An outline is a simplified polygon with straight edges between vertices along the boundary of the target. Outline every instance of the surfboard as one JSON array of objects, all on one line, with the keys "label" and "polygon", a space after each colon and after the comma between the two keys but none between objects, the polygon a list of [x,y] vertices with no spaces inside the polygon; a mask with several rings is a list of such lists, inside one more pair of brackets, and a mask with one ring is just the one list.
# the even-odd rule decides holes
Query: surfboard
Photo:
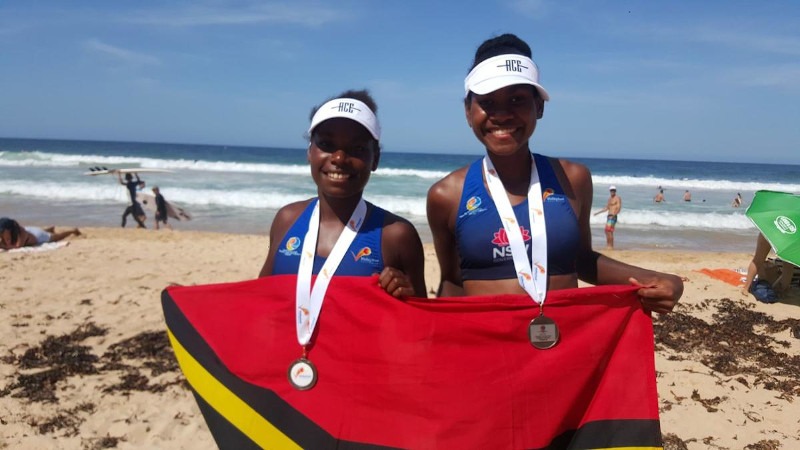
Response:
[{"label": "surfboard", "polygon": [[[166,200],[167,213],[168,217],[180,221],[187,221],[192,219],[191,215],[188,211],[181,207]],[[154,214],[157,209],[156,203],[154,195],[143,193],[137,193],[136,196],[137,201],[146,209]]]},{"label": "surfboard", "polygon": [[97,166],[90,168],[88,172],[84,172],[83,175],[88,175],[92,176],[113,174],[122,173],[120,174],[133,173],[172,173],[173,171],[165,169],[149,168],[110,168]]}]

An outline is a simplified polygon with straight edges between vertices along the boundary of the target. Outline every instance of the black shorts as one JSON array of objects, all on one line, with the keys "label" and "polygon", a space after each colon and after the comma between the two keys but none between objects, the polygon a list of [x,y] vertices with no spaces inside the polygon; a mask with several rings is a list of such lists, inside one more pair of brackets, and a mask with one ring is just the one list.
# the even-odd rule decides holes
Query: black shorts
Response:
[{"label": "black shorts", "polygon": [[163,214],[162,211],[157,211],[155,216],[156,220],[162,222],[166,224],[168,221],[168,215],[164,210]]}]

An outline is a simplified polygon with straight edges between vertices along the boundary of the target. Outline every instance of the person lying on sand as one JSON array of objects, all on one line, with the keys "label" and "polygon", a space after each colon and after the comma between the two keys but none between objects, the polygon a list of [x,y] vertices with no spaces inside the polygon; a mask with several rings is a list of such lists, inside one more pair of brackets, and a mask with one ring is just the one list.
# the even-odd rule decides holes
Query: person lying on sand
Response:
[{"label": "person lying on sand", "polygon": [[16,221],[6,217],[0,218],[0,248],[7,250],[28,246],[35,246],[50,242],[57,242],[62,240],[71,235],[79,236],[81,234],[78,228],[74,228],[66,231],[56,232],[54,226],[44,228],[34,227],[33,226],[23,227]]}]

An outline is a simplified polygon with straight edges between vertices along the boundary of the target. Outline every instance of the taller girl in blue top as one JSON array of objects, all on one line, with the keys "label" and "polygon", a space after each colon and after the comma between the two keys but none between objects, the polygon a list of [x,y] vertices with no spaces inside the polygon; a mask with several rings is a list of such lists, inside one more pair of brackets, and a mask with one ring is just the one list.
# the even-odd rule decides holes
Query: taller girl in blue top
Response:
[{"label": "taller girl in blue top", "polygon": [[424,255],[420,238],[412,224],[404,219],[363,200],[363,193],[372,172],[378,168],[380,157],[380,127],[376,116],[377,106],[367,90],[345,92],[312,110],[307,155],[312,177],[317,186],[318,197],[289,204],[280,209],[273,221],[270,232],[270,249],[259,276],[302,273],[303,255],[308,255],[306,268],[315,275],[331,269],[334,275],[369,276],[379,274],[379,284],[391,295],[398,297],[414,296],[426,297],[424,274]]},{"label": "taller girl in blue top", "polygon": [[628,265],[593,251],[589,221],[593,192],[591,172],[583,165],[562,159],[531,153],[530,141],[550,96],[540,83],[538,69],[532,59],[529,46],[512,33],[486,40],[477,50],[471,70],[465,80],[465,112],[467,123],[486,150],[486,155],[472,164],[452,172],[431,187],[427,199],[427,212],[441,273],[438,295],[445,296],[527,293],[542,305],[547,291],[578,287],[578,279],[596,285],[631,283],[640,287],[638,293],[646,309],[662,313],[671,311],[683,293],[683,283],[679,277]]}]

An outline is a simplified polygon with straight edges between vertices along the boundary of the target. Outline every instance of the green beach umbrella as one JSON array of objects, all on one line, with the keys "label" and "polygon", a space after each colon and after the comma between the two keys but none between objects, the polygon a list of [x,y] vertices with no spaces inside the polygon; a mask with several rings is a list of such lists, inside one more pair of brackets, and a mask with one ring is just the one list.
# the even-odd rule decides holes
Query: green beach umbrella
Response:
[{"label": "green beach umbrella", "polygon": [[800,223],[800,196],[788,193],[761,190],[756,192],[751,204],[746,211],[746,215],[768,240],[778,257],[800,267],[800,233],[797,228]]}]

